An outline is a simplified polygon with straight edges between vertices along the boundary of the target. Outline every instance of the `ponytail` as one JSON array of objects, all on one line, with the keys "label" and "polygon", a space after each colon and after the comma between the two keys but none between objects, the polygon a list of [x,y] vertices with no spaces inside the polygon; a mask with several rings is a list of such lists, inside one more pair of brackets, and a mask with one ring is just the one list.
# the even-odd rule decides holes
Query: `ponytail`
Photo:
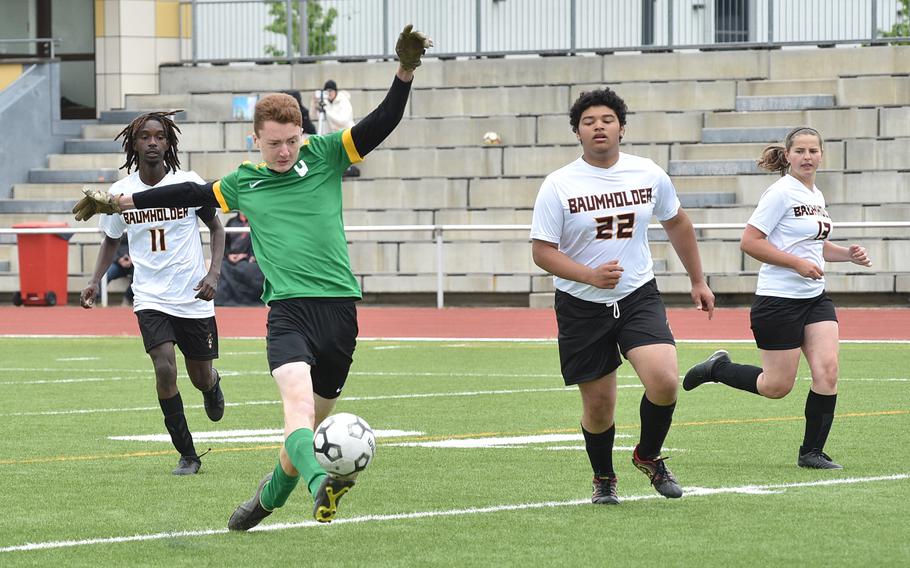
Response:
[{"label": "ponytail", "polygon": [[786,158],[786,153],[792,146],[794,138],[799,135],[810,135],[814,136],[818,139],[820,147],[823,147],[823,140],[818,131],[813,128],[805,126],[801,126],[793,129],[786,136],[783,145],[776,144],[767,146],[762,152],[761,156],[757,163],[760,168],[770,171],[779,172],[781,176],[787,175],[789,168],[789,163]]}]

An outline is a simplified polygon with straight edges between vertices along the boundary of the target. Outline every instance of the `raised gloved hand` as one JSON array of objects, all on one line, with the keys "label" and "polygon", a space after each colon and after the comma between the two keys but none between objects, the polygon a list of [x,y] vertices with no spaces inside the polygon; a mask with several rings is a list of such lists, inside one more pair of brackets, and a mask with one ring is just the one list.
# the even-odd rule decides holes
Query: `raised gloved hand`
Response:
[{"label": "raised gloved hand", "polygon": [[413,24],[408,24],[400,34],[396,44],[395,50],[402,68],[408,71],[412,71],[421,65],[421,56],[427,52],[425,50],[433,46],[433,41],[423,33],[413,30]]},{"label": "raised gloved hand", "polygon": [[73,208],[72,211],[77,221],[84,221],[89,219],[99,213],[111,214],[121,212],[118,200],[119,196],[112,195],[105,190],[84,186],[82,189],[84,196]]}]

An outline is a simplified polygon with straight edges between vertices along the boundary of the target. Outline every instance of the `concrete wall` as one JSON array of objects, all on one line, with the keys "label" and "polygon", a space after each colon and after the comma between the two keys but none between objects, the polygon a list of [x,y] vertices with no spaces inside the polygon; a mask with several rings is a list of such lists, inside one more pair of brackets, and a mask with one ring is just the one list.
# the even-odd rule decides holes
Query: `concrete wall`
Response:
[{"label": "concrete wall", "polygon": [[32,63],[12,84],[0,92],[0,154],[3,158],[3,165],[0,169],[0,198],[10,197],[13,185],[26,179],[31,168],[44,167],[47,154],[62,151],[63,137],[54,134],[60,122],[59,99],[59,63],[55,62]]}]

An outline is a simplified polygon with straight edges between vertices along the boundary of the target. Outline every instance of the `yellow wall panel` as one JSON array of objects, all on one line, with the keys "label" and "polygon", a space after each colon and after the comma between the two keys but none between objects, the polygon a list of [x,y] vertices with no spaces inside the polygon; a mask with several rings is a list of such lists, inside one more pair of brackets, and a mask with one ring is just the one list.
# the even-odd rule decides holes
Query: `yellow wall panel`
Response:
[{"label": "yellow wall panel", "polygon": [[23,66],[20,64],[0,64],[0,90],[4,89],[19,77],[22,73]]},{"label": "yellow wall panel", "polygon": [[180,35],[179,8],[179,2],[172,0],[158,0],[156,3],[156,37],[163,38],[178,38]]},{"label": "yellow wall panel", "polygon": [[105,4],[103,0],[94,0],[94,15],[95,37],[104,37],[104,32],[105,28],[104,23],[104,12]]},{"label": "yellow wall panel", "polygon": [[184,4],[181,8],[183,13],[181,13],[183,25],[182,33],[182,37],[188,39],[192,37],[192,6],[188,4]]}]

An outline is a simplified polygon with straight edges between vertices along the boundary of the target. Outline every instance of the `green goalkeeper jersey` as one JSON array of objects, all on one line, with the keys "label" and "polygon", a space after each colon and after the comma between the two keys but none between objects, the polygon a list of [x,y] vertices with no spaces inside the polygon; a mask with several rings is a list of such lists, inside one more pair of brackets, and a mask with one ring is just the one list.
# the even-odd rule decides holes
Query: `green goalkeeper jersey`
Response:
[{"label": "green goalkeeper jersey", "polygon": [[215,196],[224,211],[241,210],[249,220],[254,254],[265,277],[262,301],[267,304],[278,299],[309,297],[320,298],[361,298],[361,289],[351,269],[342,213],[342,174],[349,165],[362,160],[351,138],[350,128],[325,136],[313,136],[305,140],[300,150],[296,164],[287,172],[277,173],[267,168],[265,163],[256,164],[245,162],[213,185]]}]

